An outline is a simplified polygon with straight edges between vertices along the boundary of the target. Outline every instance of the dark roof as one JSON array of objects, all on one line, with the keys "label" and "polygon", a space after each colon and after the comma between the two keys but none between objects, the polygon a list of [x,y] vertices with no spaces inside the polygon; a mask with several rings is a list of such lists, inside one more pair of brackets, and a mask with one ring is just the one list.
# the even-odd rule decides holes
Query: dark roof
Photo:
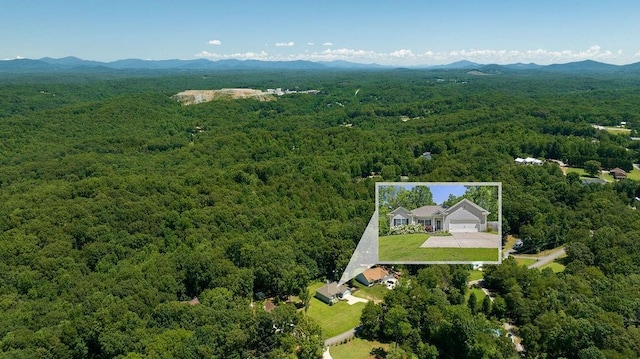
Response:
[{"label": "dark roof", "polygon": [[413,215],[423,217],[427,216],[431,216],[439,211],[445,210],[444,209],[444,208],[440,206],[436,205],[426,205],[428,206],[424,206],[414,209],[409,212],[413,214]]},{"label": "dark roof", "polygon": [[332,282],[328,284],[327,284],[316,290],[316,292],[328,298],[330,298],[334,296],[339,293],[342,293],[348,289],[348,287],[347,286],[343,284],[339,286],[337,282]]},{"label": "dark roof", "polygon": [[413,215],[419,217],[430,217],[436,214],[439,214],[443,212],[449,212],[460,204],[467,203],[473,206],[482,212],[486,212],[487,214],[490,212],[485,209],[465,198],[450,207],[446,206],[434,205],[428,205],[417,208],[409,211],[403,207],[399,207],[390,212],[387,216],[392,216],[396,214],[401,210],[408,212],[408,214]]}]

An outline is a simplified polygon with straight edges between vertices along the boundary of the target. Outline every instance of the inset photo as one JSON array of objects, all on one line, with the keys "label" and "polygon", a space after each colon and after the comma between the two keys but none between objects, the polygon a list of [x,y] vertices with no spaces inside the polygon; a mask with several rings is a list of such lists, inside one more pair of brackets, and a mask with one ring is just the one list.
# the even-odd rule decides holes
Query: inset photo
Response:
[{"label": "inset photo", "polygon": [[376,185],[376,207],[378,211],[378,263],[435,264],[467,263],[472,264],[482,263],[491,264],[501,263],[501,230],[502,226],[501,193],[501,182],[457,182],[437,183],[381,182]]}]

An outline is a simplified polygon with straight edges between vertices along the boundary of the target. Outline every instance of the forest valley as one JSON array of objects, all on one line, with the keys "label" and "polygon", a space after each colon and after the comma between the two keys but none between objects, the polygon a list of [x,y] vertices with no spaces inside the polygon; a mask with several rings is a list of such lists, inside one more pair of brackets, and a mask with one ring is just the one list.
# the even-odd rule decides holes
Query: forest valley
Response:
[{"label": "forest valley", "polygon": [[[323,351],[322,327],[286,299],[309,300],[309,283],[339,279],[375,207],[375,182],[408,179],[415,182],[502,182],[502,234],[522,239],[531,253],[566,246],[565,271],[528,269],[512,259],[484,269],[484,282],[496,295],[491,304],[466,298],[470,265],[404,266],[402,282],[379,303],[368,302],[362,313],[359,337],[391,343],[386,358],[519,358],[509,338],[493,333],[506,321],[518,326],[527,358],[640,358],[640,213],[635,210],[640,183],[634,179],[586,184],[583,175],[571,171],[565,175],[553,158],[576,168],[596,165],[605,170],[617,167],[634,174],[633,163],[640,162],[640,141],[632,140],[640,129],[640,83],[637,75],[520,73],[476,77],[461,70],[396,70],[382,70],[129,72],[0,75],[0,357],[7,358],[318,358]],[[318,89],[316,94],[284,95],[266,103],[253,99],[219,100],[185,107],[170,97],[186,89],[256,88]],[[264,311],[260,296],[274,297],[280,304],[271,312]],[[624,121],[630,133],[611,133],[593,126],[617,126]],[[542,166],[514,164],[517,157],[545,160]],[[185,304],[197,296],[199,304]]]}]

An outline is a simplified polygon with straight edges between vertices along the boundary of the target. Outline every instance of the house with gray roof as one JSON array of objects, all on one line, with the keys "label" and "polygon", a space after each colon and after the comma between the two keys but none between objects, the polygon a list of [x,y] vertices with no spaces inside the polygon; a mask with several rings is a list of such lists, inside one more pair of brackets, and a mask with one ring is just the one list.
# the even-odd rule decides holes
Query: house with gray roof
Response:
[{"label": "house with gray roof", "polygon": [[336,303],[345,296],[351,293],[350,289],[347,285],[343,284],[339,286],[337,282],[334,281],[323,286],[316,290],[315,297],[329,305]]},{"label": "house with gray roof", "polygon": [[400,207],[392,211],[388,214],[391,228],[403,225],[422,225],[430,228],[434,231],[459,232],[479,232],[487,230],[487,217],[490,212],[465,198],[454,205],[447,208],[437,205],[429,205],[410,210]]}]

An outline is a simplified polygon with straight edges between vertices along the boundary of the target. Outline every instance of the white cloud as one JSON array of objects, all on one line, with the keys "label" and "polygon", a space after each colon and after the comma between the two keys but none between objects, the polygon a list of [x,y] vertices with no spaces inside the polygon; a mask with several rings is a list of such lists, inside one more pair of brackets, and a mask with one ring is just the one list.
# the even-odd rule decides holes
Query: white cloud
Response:
[{"label": "white cloud", "polygon": [[212,59],[233,59],[246,60],[250,59],[261,60],[270,60],[268,53],[262,51],[258,53],[254,52],[237,53],[227,54],[222,54],[212,53],[205,51],[196,54],[196,57],[200,57]]},{"label": "white cloud", "polygon": [[323,46],[333,46],[333,43],[331,42],[325,42],[324,41]]},{"label": "white cloud", "polygon": [[407,49],[402,49],[390,53],[389,55],[393,57],[404,58],[415,58],[416,56],[411,50]]},{"label": "white cloud", "polygon": [[25,57],[18,55],[12,58],[4,58],[3,60],[7,61],[12,60],[16,60],[25,59]]},{"label": "white cloud", "polygon": [[[624,55],[622,51],[603,50],[598,44],[582,50],[548,50],[542,49],[522,50],[492,49],[463,49],[444,51],[435,51],[429,50],[421,53],[408,49],[401,49],[389,52],[379,52],[370,50],[343,48],[336,49],[328,48],[318,51],[311,51],[307,49],[303,52],[291,54],[287,54],[259,52],[250,52],[230,54],[217,54],[204,51],[196,56],[217,59],[226,59],[230,58],[281,61],[303,60],[316,61],[329,61],[340,60],[364,63],[374,63],[401,66],[446,64],[462,60],[467,60],[485,64],[536,63],[542,65],[580,61],[588,59],[610,63],[628,63],[632,61],[632,57]],[[640,50],[633,57],[640,58]]]},{"label": "white cloud", "polygon": [[640,50],[634,54],[633,57],[640,57]]},{"label": "white cloud", "polygon": [[221,41],[216,39],[217,40],[212,40],[208,41],[208,44],[211,45],[217,46],[222,44]]},{"label": "white cloud", "polygon": [[316,45],[312,42],[307,42],[307,45],[309,46],[313,46]]},{"label": "white cloud", "polygon": [[274,45],[277,47],[292,47],[296,44],[292,41],[288,42],[279,42]]}]

